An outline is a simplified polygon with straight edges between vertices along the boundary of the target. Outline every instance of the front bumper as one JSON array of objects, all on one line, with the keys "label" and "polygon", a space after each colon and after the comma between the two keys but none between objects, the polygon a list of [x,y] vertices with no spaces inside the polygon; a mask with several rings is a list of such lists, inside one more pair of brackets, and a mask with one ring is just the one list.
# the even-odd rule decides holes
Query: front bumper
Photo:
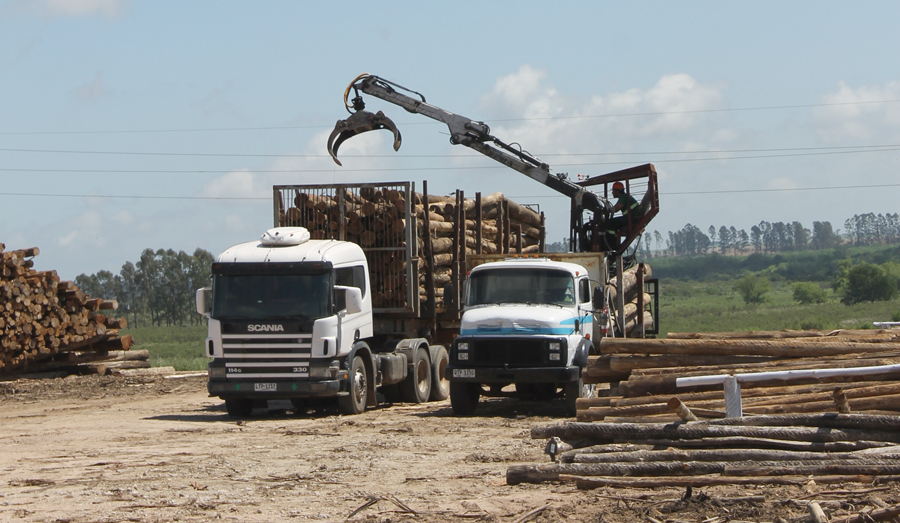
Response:
[{"label": "front bumper", "polygon": [[490,383],[558,383],[577,381],[581,373],[581,369],[577,366],[561,367],[550,367],[514,368],[510,369],[502,368],[488,368],[465,366],[457,364],[448,364],[446,368],[446,377],[451,382]]},{"label": "front bumper", "polygon": [[287,399],[305,397],[327,397],[337,395],[340,390],[341,382],[337,380],[267,380],[263,379],[245,380],[229,379],[225,380],[210,380],[207,387],[210,396],[216,396],[222,399],[235,398],[274,399]]}]

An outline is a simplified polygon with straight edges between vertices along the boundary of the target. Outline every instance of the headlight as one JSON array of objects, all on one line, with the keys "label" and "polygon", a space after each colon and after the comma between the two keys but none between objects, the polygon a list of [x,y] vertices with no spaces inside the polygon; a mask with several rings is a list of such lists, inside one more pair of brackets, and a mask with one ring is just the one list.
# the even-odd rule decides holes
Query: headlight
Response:
[{"label": "headlight", "polygon": [[[552,351],[560,351],[560,342],[550,342],[549,345],[549,350]],[[551,359],[553,359],[552,356],[551,354]],[[558,360],[558,354],[557,356],[556,360],[557,358]]]},{"label": "headlight", "polygon": [[553,353],[549,354],[549,359],[552,361],[559,361],[560,359],[560,354],[558,353]]},{"label": "headlight", "polygon": [[329,367],[323,367],[317,366],[315,367],[309,367],[308,376],[311,378],[331,378],[331,373]]},{"label": "headlight", "polygon": [[226,367],[209,367],[208,374],[209,378],[214,379],[222,379],[226,378]]},{"label": "headlight", "polygon": [[458,353],[458,360],[465,361],[469,360],[468,359],[468,353]]},{"label": "headlight", "polygon": [[468,349],[468,343],[466,342],[459,342],[457,345],[457,349],[460,351],[467,351]]}]

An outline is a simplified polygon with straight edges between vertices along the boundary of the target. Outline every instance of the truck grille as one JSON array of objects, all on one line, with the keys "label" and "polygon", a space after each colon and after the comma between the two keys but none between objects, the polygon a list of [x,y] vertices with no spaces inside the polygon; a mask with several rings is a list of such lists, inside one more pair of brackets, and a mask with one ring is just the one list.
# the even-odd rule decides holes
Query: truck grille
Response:
[{"label": "truck grille", "polygon": [[505,365],[509,368],[541,366],[545,365],[543,354],[544,341],[540,339],[519,339],[496,338],[494,339],[480,339],[470,342],[470,363],[474,365],[491,366],[501,366]]},{"label": "truck grille", "polygon": [[223,349],[227,378],[232,379],[255,378],[296,378],[307,377],[311,354],[312,334],[238,334],[236,335],[223,335]]}]

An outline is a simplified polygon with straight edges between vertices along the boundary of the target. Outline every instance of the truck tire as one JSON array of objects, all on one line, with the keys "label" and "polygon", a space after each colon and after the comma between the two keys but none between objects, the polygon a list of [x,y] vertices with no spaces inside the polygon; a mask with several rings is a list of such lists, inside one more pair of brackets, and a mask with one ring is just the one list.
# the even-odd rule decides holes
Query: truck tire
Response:
[{"label": "truck tire", "polygon": [[430,398],[433,401],[441,401],[446,400],[449,396],[450,384],[446,377],[446,367],[449,362],[449,356],[447,350],[443,346],[439,346],[436,352],[431,371],[432,377],[432,382]]},{"label": "truck tire", "polygon": [[450,397],[452,409],[455,415],[462,416],[470,416],[474,414],[477,408],[479,402],[481,391],[481,385],[477,383],[461,382],[450,382]]},{"label": "truck tire", "polygon": [[229,416],[235,418],[243,418],[250,417],[252,413],[254,405],[254,399],[239,398],[237,399],[226,399],[225,402],[226,410]]},{"label": "truck tire", "polygon": [[584,384],[580,374],[577,381],[564,384],[564,399],[566,407],[566,415],[574,418],[577,414],[577,398],[589,398],[594,396],[596,385],[592,384]]},{"label": "truck tire", "polygon": [[367,391],[368,377],[366,367],[361,356],[355,356],[351,363],[348,374],[348,395],[338,397],[338,408],[341,413],[347,415],[353,415],[362,413],[365,409],[367,400]]},{"label": "truck tire", "polygon": [[409,369],[409,374],[400,384],[401,395],[404,401],[410,403],[423,403],[428,401],[431,393],[431,363],[429,359],[428,350],[424,347],[420,347],[415,350],[412,360],[412,365]]}]

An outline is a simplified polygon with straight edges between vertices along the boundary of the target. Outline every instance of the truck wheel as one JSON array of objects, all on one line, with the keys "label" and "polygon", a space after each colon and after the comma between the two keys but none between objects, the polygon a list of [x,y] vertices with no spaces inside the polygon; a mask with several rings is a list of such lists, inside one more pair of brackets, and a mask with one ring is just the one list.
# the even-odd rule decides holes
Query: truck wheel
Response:
[{"label": "truck wheel", "polygon": [[241,418],[250,417],[252,413],[254,405],[254,401],[251,399],[241,398],[239,399],[226,399],[225,404],[228,415],[235,418]]},{"label": "truck wheel", "polygon": [[577,407],[576,403],[578,398],[589,398],[594,396],[596,385],[592,384],[584,384],[582,379],[579,375],[578,381],[574,382],[565,383],[564,388],[564,392],[567,416],[574,417],[577,415]]},{"label": "truck wheel", "polygon": [[431,365],[429,359],[427,348],[421,347],[415,351],[413,358],[413,364],[409,371],[409,375],[400,383],[403,400],[410,403],[423,403],[429,400],[431,392]]},{"label": "truck wheel", "polygon": [[363,413],[366,406],[368,377],[364,363],[361,357],[355,356],[352,360],[348,374],[348,395],[338,397],[338,404],[339,410],[342,414],[351,415]]},{"label": "truck wheel", "polygon": [[441,346],[438,349],[432,365],[431,373],[432,375],[432,382],[430,399],[433,401],[439,401],[446,400],[449,396],[449,392],[450,384],[446,377],[446,367],[449,362],[449,356],[446,348]]},{"label": "truck wheel", "polygon": [[474,414],[477,408],[479,402],[481,391],[481,385],[477,383],[461,382],[450,382],[450,394],[451,406],[454,414],[461,416],[469,416]]}]

